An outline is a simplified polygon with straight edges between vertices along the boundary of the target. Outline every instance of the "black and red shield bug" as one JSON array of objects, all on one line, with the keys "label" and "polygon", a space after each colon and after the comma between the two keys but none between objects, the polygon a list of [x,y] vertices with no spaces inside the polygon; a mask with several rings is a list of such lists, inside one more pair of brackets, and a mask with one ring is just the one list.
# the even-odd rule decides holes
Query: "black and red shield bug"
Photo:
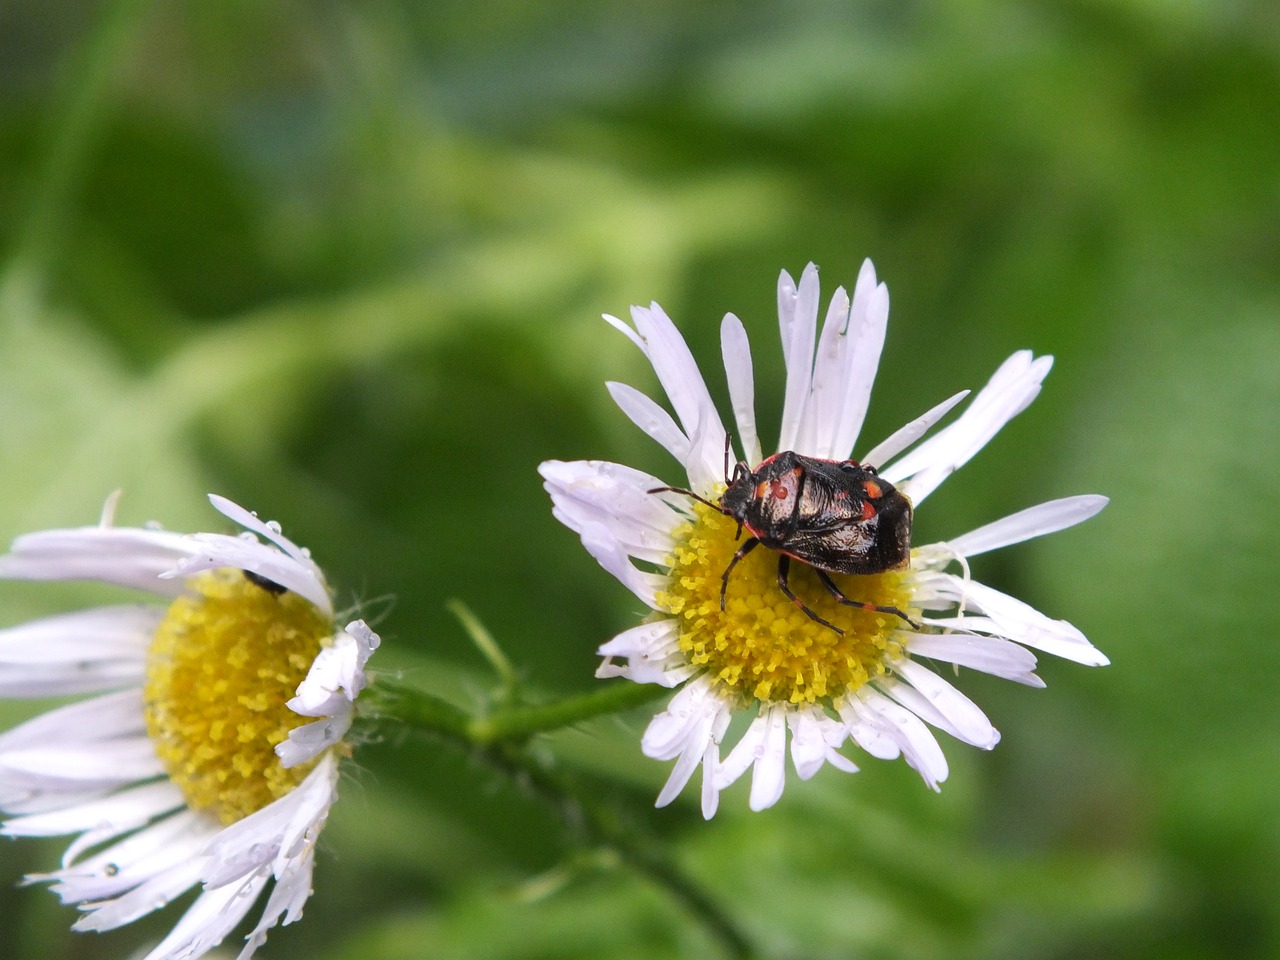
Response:
[{"label": "black and red shield bug", "polygon": [[267,592],[275,596],[280,596],[287,592],[288,588],[257,573],[249,570],[244,570],[243,573],[245,578],[250,582]]},{"label": "black and red shield bug", "polygon": [[810,566],[835,600],[844,605],[895,615],[914,627],[918,627],[901,609],[846,598],[829,574],[869,575],[905,568],[910,562],[912,507],[910,500],[877,474],[873,467],[850,460],[838,461],[815,458],[788,451],[777,453],[751,469],[745,461],[738,461],[728,477],[729,442],[726,437],[726,490],[716,503],[689,490],[675,487],[657,487],[649,493],[672,492],[688,496],[737,521],[739,538],[744,530],[749,534],[723,572],[720,604],[723,611],[730,574],[738,562],[760,544],[779,553],[778,582],[781,592],[813,620],[841,634],[842,630],[818,615],[794,594],[788,583],[792,558]]}]

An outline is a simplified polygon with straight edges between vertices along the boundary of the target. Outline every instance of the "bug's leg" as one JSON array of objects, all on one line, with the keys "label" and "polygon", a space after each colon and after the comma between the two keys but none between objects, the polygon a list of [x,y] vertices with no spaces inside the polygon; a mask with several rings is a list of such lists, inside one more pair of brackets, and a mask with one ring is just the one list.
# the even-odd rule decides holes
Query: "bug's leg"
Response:
[{"label": "bug's leg", "polygon": [[720,594],[720,610],[725,611],[727,585],[731,572],[738,562],[759,544],[759,540],[753,537],[746,540],[733,556],[722,574],[722,586]]},{"label": "bug's leg", "polygon": [[789,586],[790,557],[780,554],[778,568],[778,585],[782,593],[795,604],[811,619],[820,624],[827,627],[840,635],[844,634],[843,630],[821,617],[796,596]]},{"label": "bug's leg", "polygon": [[843,594],[827,572],[815,568],[818,577],[837,602],[849,606],[894,615],[901,619],[916,630],[921,630],[921,626],[907,616],[903,611],[893,606],[882,606],[860,601],[851,600]]}]

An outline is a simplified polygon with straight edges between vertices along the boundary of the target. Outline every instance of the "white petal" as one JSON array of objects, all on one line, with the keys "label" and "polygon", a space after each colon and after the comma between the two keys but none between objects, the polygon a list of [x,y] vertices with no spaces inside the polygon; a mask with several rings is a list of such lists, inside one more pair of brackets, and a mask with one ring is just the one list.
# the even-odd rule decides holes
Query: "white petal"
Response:
[{"label": "white petal", "polygon": [[623,334],[636,345],[648,359],[650,350],[645,342],[631,325],[611,314],[602,314],[602,318],[611,326]]},{"label": "white petal", "polygon": [[766,716],[767,710],[762,708],[761,712],[754,718],[748,728],[721,763],[718,769],[717,785],[722,791],[738,780],[763,752],[764,741],[767,721]]},{"label": "white petal", "polygon": [[1107,497],[1094,495],[1082,495],[1050,501],[1018,512],[948,541],[946,545],[958,555],[968,557],[1056,532],[1080,523],[1098,513],[1109,502]]},{"label": "white petal", "polygon": [[689,664],[678,643],[678,623],[668,618],[639,625],[623,632],[601,646],[598,651],[603,658],[624,657],[629,661],[625,667],[614,666],[607,659],[610,669],[603,667],[597,673],[598,677],[623,676],[637,683],[654,683],[673,688],[699,669]]},{"label": "white petal", "polygon": [[0,631],[0,696],[35,697],[89,692],[140,683],[144,676],[146,649],[157,625],[164,615],[163,608],[140,605],[128,605],[93,609],[45,618]]},{"label": "white petal", "polygon": [[[701,429],[723,438],[725,433],[705,382],[685,341],[670,319],[656,302],[648,308],[632,307],[632,318],[638,332],[648,347],[648,356],[686,434],[691,437]],[[686,464],[692,474],[700,465],[692,461]],[[714,476],[716,465],[713,459],[710,471]]]},{"label": "white petal", "polygon": [[826,761],[847,772],[855,772],[858,768],[835,750],[845,738],[845,729],[816,708],[802,708],[788,712],[788,724],[791,730],[791,754],[793,764],[800,779],[807,780],[814,776]]},{"label": "white petal", "polygon": [[856,442],[864,421],[886,333],[889,308],[888,286],[876,282],[875,272],[870,260],[865,260],[860,271],[850,311],[845,382],[845,394],[836,431],[830,442],[830,455],[837,459],[848,458]]},{"label": "white petal", "polygon": [[260,921],[246,939],[246,944],[237,960],[248,960],[266,940],[268,931],[279,923],[288,924],[301,918],[303,907],[311,892],[311,881],[314,863],[314,852],[309,847],[301,856],[288,861],[282,874],[278,876]]},{"label": "white petal", "polygon": [[654,609],[658,608],[656,594],[666,586],[666,578],[658,575],[641,571],[631,564],[626,553],[615,538],[602,525],[592,523],[585,526],[580,535],[583,545],[602,567],[617,579],[641,600]]},{"label": "white petal", "polygon": [[106,789],[164,773],[150,740],[146,737],[141,690],[131,689],[62,707],[31,719],[0,736],[0,803],[11,812],[37,812],[66,805],[47,795],[66,794],[65,803],[81,802]]},{"label": "white petal", "polygon": [[709,496],[715,491],[718,485],[726,481],[726,468],[731,439],[725,431],[718,417],[714,412],[700,420],[690,436],[690,454],[686,467],[690,489]]},{"label": "white petal", "polygon": [[303,716],[327,716],[350,705],[364,688],[367,682],[365,667],[372,653],[380,645],[380,639],[362,620],[351,621],[344,631],[339,632],[317,655],[304,679],[298,686],[295,697],[286,703],[290,710]]},{"label": "white petal", "polygon": [[607,679],[620,677],[636,683],[646,684],[650,683],[669,688],[675,688],[699,673],[702,668],[687,663],[681,655],[674,655],[662,660],[640,661],[629,661],[623,664],[615,663],[612,658],[606,657],[596,669],[594,676],[599,679]]},{"label": "white petal", "polygon": [[[168,868],[155,873],[127,892],[113,899],[82,904],[86,912],[71,928],[77,931],[103,931],[118,928],[163,907],[196,884],[203,866],[203,858],[184,857]],[[169,855],[173,851],[164,851],[162,855]]]},{"label": "white petal", "polygon": [[672,534],[687,518],[688,497],[678,494],[648,492],[667,485],[658,478],[622,465],[601,461],[546,461],[538,467],[552,500],[555,516],[578,534],[590,523],[604,527],[630,556],[660,565],[668,559],[675,545]]},{"label": "white petal", "polygon": [[312,569],[316,577],[320,578],[319,570],[311,559],[309,551],[297,545],[283,535],[279,524],[273,521],[262,522],[257,516],[227,498],[214,494],[209,494],[208,498],[215,509],[247,530],[255,533],[272,543],[300,565]]},{"label": "white petal", "polygon": [[970,390],[963,390],[940,403],[900,428],[883,441],[864,454],[861,462],[877,467],[885,463],[913,444],[938,422],[955,406],[969,394]]},{"label": "white petal", "polygon": [[[694,681],[674,696],[667,710],[652,720],[642,739],[642,753],[656,759],[678,759],[655,803],[657,807],[666,806],[679,794],[699,765],[716,756],[716,748],[727,724],[728,710],[722,701],[712,693],[709,683]],[[704,770],[703,808],[706,812],[708,801]],[[710,806],[713,813],[715,804],[713,799]]]},{"label": "white petal", "polygon": [[[704,677],[691,682],[675,694],[664,711],[653,718],[643,735],[641,745],[644,755],[654,759],[667,760],[674,758],[686,748],[691,732],[698,731],[706,718],[713,718],[723,710],[723,703],[713,692],[710,682]],[[704,748],[702,743],[696,752],[700,757]]]},{"label": "white petal", "polygon": [[648,657],[665,654],[676,641],[678,633],[678,623],[673,619],[663,619],[642,624],[624,631],[600,646],[598,653],[603,656]]},{"label": "white petal", "polygon": [[61,783],[110,785],[136,781],[163,774],[164,770],[149,739],[139,738],[107,740],[79,745],[39,746],[5,751],[0,757],[0,777],[15,775],[25,779],[47,781],[49,789]]},{"label": "white petal", "polygon": [[261,875],[247,878],[244,882],[202,892],[167,937],[142,960],[179,960],[198,957],[220,944],[250,910],[266,884],[267,877]]},{"label": "white petal", "polygon": [[1029,650],[1008,640],[971,633],[908,633],[907,649],[910,655],[948,662],[1034,687],[1043,687],[1044,683],[1034,672],[1037,657]]},{"label": "white petal", "polygon": [[778,450],[794,450],[805,415],[812,380],[817,312],[819,304],[819,282],[816,265],[809,263],[802,274],[798,290],[792,293],[792,280],[784,270],[779,279],[779,315],[786,369],[785,396]]},{"label": "white petal", "polygon": [[41,531],[20,536],[13,542],[10,553],[0,557],[0,578],[24,580],[95,580],[169,596],[181,594],[184,586],[162,581],[159,576],[192,551],[193,547],[185,536],[164,531],[108,527],[83,527],[79,528]]},{"label": "white petal", "polygon": [[721,327],[721,340],[723,361],[729,392],[744,458],[750,464],[758,464],[763,458],[756,423],[754,408],[753,366],[747,334],[740,320],[730,312],[724,317]]},{"label": "white petal", "polygon": [[702,777],[701,810],[705,820],[711,820],[718,809],[719,795],[718,779],[719,763],[719,744],[728,721],[727,711],[724,715],[724,722],[718,732],[713,731],[702,760]]},{"label": "white petal", "polygon": [[[217,822],[207,814],[184,810],[149,825],[77,862],[77,856],[85,847],[80,838],[64,856],[63,868],[53,873],[28,877],[29,881],[54,881],[49,889],[65,903],[95,903],[122,894],[162,875],[185,870],[188,864],[198,860],[210,838],[219,828]],[[190,879],[182,889],[195,884]]]},{"label": "white petal", "polygon": [[0,664],[20,665],[78,660],[144,660],[152,635],[165,614],[165,608],[138,604],[94,608],[46,617],[0,631]]},{"label": "white petal", "polygon": [[964,580],[949,574],[935,574],[929,576],[939,578],[944,589],[955,602],[963,598],[967,608],[973,608],[987,614],[997,626],[1000,634],[1014,641],[1085,665],[1100,666],[1109,663],[1108,658],[1089,642],[1079,630],[1066,621],[1051,619],[1023,602],[976,581]]},{"label": "white petal", "polygon": [[749,800],[750,810],[759,811],[771,807],[780,799],[785,785],[786,751],[786,708],[778,703],[765,710],[766,724],[760,755],[755,762]]},{"label": "white petal", "polygon": [[777,306],[779,319],[780,337],[785,367],[791,363],[792,327],[794,322],[797,297],[796,284],[787,270],[781,270],[777,286]]},{"label": "white petal", "polygon": [[848,730],[849,735],[860,748],[877,759],[892,760],[901,756],[901,750],[895,740],[884,733],[882,721],[871,722],[870,713],[852,702],[839,704],[839,712]]},{"label": "white petal", "polygon": [[832,444],[837,432],[846,389],[849,317],[850,304],[848,295],[842,287],[837,289],[830,302],[817,344],[807,413],[795,448],[816,457],[833,458]]},{"label": "white petal", "polygon": [[279,857],[289,858],[300,855],[319,825],[323,823],[336,794],[337,774],[337,759],[330,753],[323,758],[299,786],[267,806],[222,829],[207,847],[209,867],[202,879],[208,889],[234,883],[270,865]]},{"label": "white petal", "polygon": [[365,667],[372,652],[380,645],[380,639],[362,620],[354,621],[318,654],[307,675],[297,689],[297,695],[286,703],[290,710],[303,716],[323,717],[323,719],[291,730],[286,740],[276,746],[275,751],[286,769],[308,761],[343,740],[350,726],[353,715],[353,703],[367,683]]},{"label": "white petal", "polygon": [[[694,772],[703,761],[712,745],[710,739],[711,717],[704,717],[698,725],[696,733],[691,731],[689,737],[690,747],[677,755],[677,761],[663,787],[655,801],[655,807],[661,808],[670,804],[684,788]],[[693,742],[700,742],[705,746],[701,754],[694,749]]]},{"label": "white petal", "polygon": [[916,715],[869,687],[864,687],[847,703],[854,713],[896,744],[909,765],[921,775],[927,785],[936,790],[948,774],[947,762],[936,740],[925,725]]},{"label": "white petal", "polygon": [[770,807],[781,797],[785,783],[786,735],[788,708],[782,704],[771,704],[763,709],[720,766],[717,784],[720,789],[724,789],[737,780],[748,767],[754,767],[749,802],[750,809],[757,811]]},{"label": "white petal", "polygon": [[120,791],[84,804],[10,819],[0,826],[0,833],[9,836],[54,836],[87,831],[94,833],[96,844],[138,827],[161,815],[184,805],[182,794],[171,781],[165,780]]},{"label": "white petal", "polygon": [[288,769],[308,761],[343,741],[351,725],[354,713],[351,703],[346,703],[321,719],[290,730],[286,740],[276,745],[274,749],[284,768]]},{"label": "white petal", "polygon": [[31,719],[0,735],[0,758],[8,751],[21,748],[90,742],[146,732],[142,689],[132,689],[95,697],[52,710]]},{"label": "white petal", "polygon": [[247,537],[202,533],[190,535],[187,539],[193,554],[182,560],[162,575],[164,579],[188,578],[206,570],[236,568],[253,573],[297,593],[327,616],[333,616],[332,598],[317,566],[308,560],[304,562],[271,546]]},{"label": "white petal", "polygon": [[642,392],[628,385],[610,381],[605,384],[614,401],[626,416],[645,433],[660,444],[683,466],[690,462],[690,441],[667,411]]},{"label": "white petal", "polygon": [[952,473],[971,458],[1010,420],[1024,409],[1038,395],[1042,381],[1051,368],[1053,357],[1045,356],[1034,359],[1029,351],[1019,351],[1006,360],[958,419],[905,456],[880,472],[890,481],[898,485],[918,505]]},{"label": "white petal", "polygon": [[[999,735],[981,709],[947,681],[924,666],[905,658],[892,663],[892,668],[905,683],[899,683],[887,677],[877,684],[880,689],[922,718],[962,741],[983,749],[992,749],[999,742]],[[932,711],[919,710],[920,704],[912,694],[917,694]]]}]

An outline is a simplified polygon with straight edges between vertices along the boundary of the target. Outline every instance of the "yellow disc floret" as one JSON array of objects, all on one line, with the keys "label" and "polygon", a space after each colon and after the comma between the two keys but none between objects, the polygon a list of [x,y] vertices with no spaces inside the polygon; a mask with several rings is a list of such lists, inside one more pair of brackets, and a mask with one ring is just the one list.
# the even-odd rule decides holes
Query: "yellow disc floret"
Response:
[{"label": "yellow disc floret", "polygon": [[[804,604],[843,633],[814,621],[778,589],[778,554],[759,546],[734,566],[721,611],[722,575],[742,541],[735,521],[702,504],[694,504],[696,519],[676,532],[678,544],[671,559],[669,588],[658,595],[658,602],[679,620],[679,644],[692,664],[704,666],[713,679],[746,701],[828,704],[884,673],[884,660],[903,651],[895,632],[904,624],[897,616],[839,604],[805,563],[791,563],[789,587]],[[908,571],[893,571],[880,574],[832,577],[848,598],[879,606],[908,610],[911,594],[905,583]]]},{"label": "yellow disc floret", "polygon": [[285,769],[273,750],[294,728],[310,721],[286,708],[333,627],[315,606],[292,591],[277,592],[252,583],[241,570],[222,569],[202,574],[188,581],[189,592],[175,601],[157,630],[148,657],[145,691],[147,728],[162,763],[192,809],[208,811],[225,823],[236,821],[293,790],[314,764]]}]

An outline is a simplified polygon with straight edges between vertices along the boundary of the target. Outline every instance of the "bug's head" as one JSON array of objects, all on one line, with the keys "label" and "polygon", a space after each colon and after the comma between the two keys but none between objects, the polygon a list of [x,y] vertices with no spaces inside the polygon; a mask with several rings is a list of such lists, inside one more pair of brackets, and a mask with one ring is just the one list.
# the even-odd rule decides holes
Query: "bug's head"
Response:
[{"label": "bug's head", "polygon": [[875,539],[875,549],[878,553],[881,568],[885,570],[901,569],[909,564],[910,558],[913,511],[911,501],[903,494],[893,491],[881,500],[878,514],[879,534]]},{"label": "bug's head", "polygon": [[746,514],[755,496],[755,480],[748,465],[743,461],[738,461],[733,470],[732,477],[728,479],[726,488],[720,499],[720,507],[726,515],[739,518]]}]

